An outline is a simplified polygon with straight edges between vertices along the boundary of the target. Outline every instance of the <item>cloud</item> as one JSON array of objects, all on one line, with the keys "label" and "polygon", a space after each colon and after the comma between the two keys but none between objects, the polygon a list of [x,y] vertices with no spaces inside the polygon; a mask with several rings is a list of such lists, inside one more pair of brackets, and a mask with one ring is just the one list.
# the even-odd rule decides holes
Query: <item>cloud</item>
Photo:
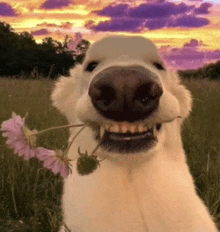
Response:
[{"label": "cloud", "polygon": [[3,2],[0,2],[0,16],[16,16],[16,11],[11,7],[12,6],[8,4]]},{"label": "cloud", "polygon": [[142,4],[137,7],[132,8],[127,4],[112,5],[108,6],[102,10],[100,11],[93,11],[99,15],[116,17],[123,16],[128,16],[132,18],[146,18],[144,19],[153,18],[158,18],[165,17],[182,13],[188,12],[195,8],[194,6],[189,6],[184,3],[182,3],[177,5],[174,3],[161,1],[163,2],[158,3],[154,3]]},{"label": "cloud", "polygon": [[200,7],[199,7],[194,10],[195,14],[209,14],[210,12],[209,13],[209,8],[213,6],[212,5],[211,3],[206,3],[208,2],[201,4]]},{"label": "cloud", "polygon": [[185,27],[192,28],[201,27],[206,25],[210,23],[210,22],[208,19],[202,18],[196,16],[190,15],[181,15],[183,16],[172,17],[162,18],[152,19],[148,19],[146,22],[145,27],[151,30],[160,29],[166,27],[174,27],[172,28],[179,27]]},{"label": "cloud", "polygon": [[159,1],[152,0],[154,1],[148,1],[148,3],[142,4],[136,7],[132,7],[127,4],[112,4],[106,7],[100,11],[94,11],[97,15],[104,16],[108,16],[112,18],[110,21],[103,21],[99,23],[96,27],[93,26],[94,30],[99,31],[131,31],[136,32],[140,31],[145,28],[152,30],[164,28],[168,27],[173,28],[183,27],[192,28],[201,27],[206,25],[210,23],[208,19],[196,16],[196,14],[201,14],[202,11],[204,15],[212,5],[204,3],[197,8],[193,5],[190,6],[184,3],[176,4],[173,2]]},{"label": "cloud", "polygon": [[145,21],[141,19],[132,19],[126,18],[128,19],[123,18],[119,19],[113,19],[110,21],[103,22],[99,23],[99,25],[94,28],[97,31],[129,31],[133,32],[136,31],[136,32],[140,31],[143,27],[142,25],[146,22]]},{"label": "cloud", "polygon": [[63,24],[59,27],[66,29],[72,29],[73,25],[72,23],[68,22],[64,23],[61,23]]},{"label": "cloud", "polygon": [[44,22],[40,24],[37,24],[38,27],[43,27],[58,28],[71,29],[73,25],[72,23],[68,22],[62,22],[62,24],[60,25],[58,25],[54,23],[49,24],[49,23]]},{"label": "cloud", "polygon": [[177,5],[174,3],[168,2],[170,3],[150,4],[142,4],[139,6],[133,9],[131,9],[129,14],[131,17],[140,18],[150,19],[155,18],[161,18],[179,14],[182,13],[184,13],[190,11],[195,6],[188,6],[184,3],[179,4]]},{"label": "cloud", "polygon": [[74,3],[72,0],[47,0],[42,6],[41,4],[41,8],[44,9],[58,9],[69,6],[70,5]]},{"label": "cloud", "polygon": [[207,57],[205,58],[212,60],[220,60],[220,51],[218,50],[214,50],[216,51],[210,52],[207,53]]},{"label": "cloud", "polygon": [[121,4],[114,6],[112,5],[108,6],[101,11],[94,11],[95,14],[97,12],[98,15],[105,16],[119,17],[127,15],[127,11],[129,8],[130,7],[126,4]]},{"label": "cloud", "polygon": [[31,35],[36,36],[43,35],[47,35],[51,33],[46,29],[41,29],[39,30],[33,31],[32,30]]},{"label": "cloud", "polygon": [[40,24],[37,24],[38,27],[59,27],[59,25],[52,23],[50,24],[46,22],[44,22]]},{"label": "cloud", "polygon": [[184,15],[184,16],[177,18],[173,25],[175,27],[180,27],[178,26],[184,27],[188,27],[192,28],[197,27],[201,27],[206,25],[209,24],[210,21],[209,20],[205,18],[201,18],[191,15]]},{"label": "cloud", "polygon": [[90,20],[86,21],[86,23],[84,25],[85,28],[92,30],[95,28],[95,21],[91,20]]},{"label": "cloud", "polygon": [[201,18],[196,16],[190,15],[185,15],[183,16],[177,17],[177,19],[174,19],[172,23],[171,21],[171,26],[176,27],[187,27],[192,28],[205,26],[205,25],[209,24],[210,21],[209,20],[205,18]]},{"label": "cloud", "polygon": [[159,50],[160,53],[162,57],[165,61],[168,66],[172,68],[177,70],[178,69],[184,70],[189,69],[195,69],[199,68],[203,66],[207,63],[213,62],[213,63],[220,59],[220,51],[218,50],[208,52],[201,49],[205,46],[201,41],[200,41],[193,39],[188,43],[185,43],[182,48],[173,48],[170,46],[162,46]]},{"label": "cloud", "polygon": [[186,43],[182,46],[185,48],[189,48],[187,47],[192,48],[196,48],[200,46],[204,46],[203,42],[201,41],[199,41],[195,39],[190,39],[192,40],[188,43]]}]

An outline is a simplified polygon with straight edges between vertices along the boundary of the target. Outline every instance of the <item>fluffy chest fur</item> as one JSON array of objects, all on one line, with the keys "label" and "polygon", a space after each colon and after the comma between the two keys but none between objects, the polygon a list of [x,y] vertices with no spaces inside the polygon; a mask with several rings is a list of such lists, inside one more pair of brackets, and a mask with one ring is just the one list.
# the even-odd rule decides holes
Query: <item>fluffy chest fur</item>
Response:
[{"label": "fluffy chest fur", "polygon": [[[197,196],[195,192],[192,179],[187,166],[185,162],[170,160],[166,154],[166,149],[162,152],[158,153],[143,164],[134,168],[128,165],[122,166],[111,161],[103,161],[99,169],[89,176],[79,176],[75,170],[65,183],[63,203],[64,213],[66,216],[66,222],[73,231],[87,231],[91,232],[100,231],[161,231],[182,231],[186,232],[191,231],[208,231],[206,227],[206,219],[201,214],[207,214],[205,207]],[[183,150],[178,151],[183,153]]]}]

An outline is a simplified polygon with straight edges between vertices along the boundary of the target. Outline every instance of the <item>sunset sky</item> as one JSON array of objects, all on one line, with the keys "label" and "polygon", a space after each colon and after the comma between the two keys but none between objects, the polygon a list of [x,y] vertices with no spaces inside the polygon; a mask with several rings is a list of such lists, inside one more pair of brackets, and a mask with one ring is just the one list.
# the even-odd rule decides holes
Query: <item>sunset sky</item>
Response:
[{"label": "sunset sky", "polygon": [[90,41],[91,43],[107,35],[119,34],[132,35],[141,35],[154,41],[160,50],[161,55],[169,66],[174,69],[192,69],[200,67],[207,63],[214,62],[220,59],[220,0],[181,0],[145,0],[141,1],[127,0],[25,0],[6,0],[0,2],[0,21],[4,21],[8,23],[18,32],[27,31],[32,34],[37,42],[41,42],[44,37],[52,37],[57,40],[63,41],[65,35],[69,35],[74,38],[76,32],[80,32],[83,38]]}]

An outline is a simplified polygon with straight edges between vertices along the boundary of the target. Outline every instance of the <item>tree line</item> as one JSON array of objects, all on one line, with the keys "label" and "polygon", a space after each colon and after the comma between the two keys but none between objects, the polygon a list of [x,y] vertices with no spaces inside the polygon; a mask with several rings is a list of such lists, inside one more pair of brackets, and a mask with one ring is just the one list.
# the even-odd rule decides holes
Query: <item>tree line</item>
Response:
[{"label": "tree line", "polygon": [[213,64],[214,63],[211,63],[206,65],[200,68],[193,70],[179,70],[178,73],[182,78],[192,79],[190,78],[199,79],[203,79],[205,78],[213,80],[220,80],[220,60]]},{"label": "tree line", "polygon": [[68,46],[70,39],[67,35],[62,43],[50,37],[46,37],[41,43],[37,43],[32,35],[27,32],[17,33],[14,30],[9,24],[0,21],[0,75],[5,77],[10,76],[14,76],[19,78],[19,76],[29,76],[34,73],[44,77],[54,78],[60,75],[68,75],[69,69],[77,63],[81,63],[85,57],[85,53],[89,46],[90,42],[86,40],[82,39],[79,43],[74,51],[69,51]]},{"label": "tree line", "polygon": [[[37,75],[43,77],[55,78],[61,75],[68,75],[70,70],[76,63],[80,63],[84,60],[85,54],[90,44],[89,41],[82,39],[78,44],[74,51],[69,51],[68,45],[71,39],[67,35],[62,43],[50,37],[46,37],[41,43],[37,43],[32,35],[27,32],[17,33],[14,30],[9,24],[0,21],[0,76],[5,77],[14,76],[18,78],[20,77],[35,78]],[[215,79],[220,79],[220,61],[218,61],[214,64],[209,64],[201,68],[194,70],[179,70],[178,72],[181,77],[186,78],[195,78],[200,79],[204,78]]]}]

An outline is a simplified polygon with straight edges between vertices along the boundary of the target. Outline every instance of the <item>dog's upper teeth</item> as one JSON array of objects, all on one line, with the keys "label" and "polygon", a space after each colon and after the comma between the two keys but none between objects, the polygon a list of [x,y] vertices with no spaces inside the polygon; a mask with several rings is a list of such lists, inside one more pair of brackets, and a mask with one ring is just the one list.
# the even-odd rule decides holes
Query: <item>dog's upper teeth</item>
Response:
[{"label": "dog's upper teeth", "polygon": [[144,130],[144,129],[143,125],[139,124],[141,125],[138,125],[138,130],[139,132],[143,132]]},{"label": "dog's upper teeth", "polygon": [[120,128],[119,125],[115,124],[113,126],[112,124],[109,130],[111,132],[115,132],[116,133],[120,132]]},{"label": "dog's upper teeth", "polygon": [[[109,130],[111,126],[111,124],[105,124],[104,127],[105,130],[108,131],[109,131]],[[101,125],[101,127],[102,127],[102,126]]]},{"label": "dog's upper teeth", "polygon": [[135,132],[136,128],[136,126],[135,125],[131,125],[130,128],[130,132],[133,133]]},{"label": "dog's upper teeth", "polygon": [[100,128],[100,137],[102,138],[104,134],[105,130],[105,129],[102,125]]},{"label": "dog's upper teeth", "polygon": [[129,129],[130,128],[126,125],[122,125],[121,128],[122,133],[126,133]]},{"label": "dog's upper teeth", "polygon": [[151,128],[151,127],[141,124],[122,123],[121,123],[116,123],[112,124],[106,124],[101,126],[100,129],[100,136],[101,138],[104,134],[104,131],[107,131],[115,133],[128,133],[126,132],[134,133],[139,132],[141,133],[146,131]]}]

